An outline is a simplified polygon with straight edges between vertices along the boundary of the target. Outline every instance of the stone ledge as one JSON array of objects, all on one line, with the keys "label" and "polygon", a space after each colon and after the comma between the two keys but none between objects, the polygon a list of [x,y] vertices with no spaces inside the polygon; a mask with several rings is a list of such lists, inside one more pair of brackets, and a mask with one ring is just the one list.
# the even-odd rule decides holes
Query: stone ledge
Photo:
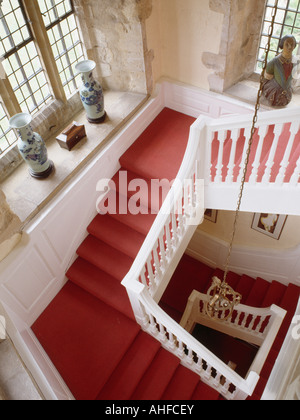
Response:
[{"label": "stone ledge", "polygon": [[67,127],[72,121],[76,121],[80,124],[84,124],[86,129],[87,137],[77,144],[71,151],[61,148],[57,142],[56,137],[62,130],[56,133],[47,141],[47,145],[49,157],[55,164],[55,170],[46,180],[37,180],[31,177],[28,172],[28,167],[24,162],[2,183],[1,188],[13,213],[20,218],[23,227],[39,213],[39,212],[93,156],[99,152],[107,143],[147,100],[148,96],[143,94],[128,92],[114,92],[110,91],[105,93],[105,108],[107,113],[107,117],[104,123],[99,125],[94,125],[87,122],[85,111],[81,111],[70,121],[66,122],[65,127]]},{"label": "stone ledge", "polygon": [[[240,100],[249,104],[255,106],[258,92],[260,84],[259,83],[259,76],[257,73],[250,77],[250,78],[239,82],[228,89],[223,93],[226,95],[236,99]],[[300,95],[298,91],[294,94],[291,103],[286,107],[284,109],[292,108],[300,106]],[[266,99],[263,96],[261,99],[261,108],[264,110],[274,110],[274,108],[269,105]],[[276,106],[275,109],[279,109]]]}]

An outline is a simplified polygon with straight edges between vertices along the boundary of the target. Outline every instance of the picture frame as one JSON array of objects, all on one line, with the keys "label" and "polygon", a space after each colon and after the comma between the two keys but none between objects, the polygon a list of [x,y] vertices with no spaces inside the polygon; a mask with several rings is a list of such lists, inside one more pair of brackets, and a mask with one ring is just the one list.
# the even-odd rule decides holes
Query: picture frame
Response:
[{"label": "picture frame", "polygon": [[207,209],[206,210],[204,216],[205,219],[213,223],[215,223],[217,222],[217,218],[218,212],[217,210]]},{"label": "picture frame", "polygon": [[255,213],[253,218],[252,229],[253,229],[276,240],[280,239],[282,232],[288,216],[284,215],[275,214],[259,213]]}]

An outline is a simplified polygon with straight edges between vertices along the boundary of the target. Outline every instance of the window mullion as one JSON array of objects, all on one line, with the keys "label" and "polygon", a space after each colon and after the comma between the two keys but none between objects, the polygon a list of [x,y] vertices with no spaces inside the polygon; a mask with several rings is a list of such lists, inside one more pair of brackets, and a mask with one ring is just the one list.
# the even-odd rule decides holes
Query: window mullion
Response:
[{"label": "window mullion", "polygon": [[12,116],[18,113],[22,112],[22,110],[18,102],[11,85],[6,77],[5,79],[0,79],[0,89],[1,95],[6,107],[7,111],[10,116]]},{"label": "window mullion", "polygon": [[56,98],[61,100],[65,103],[67,103],[66,95],[62,85],[58,71],[53,54],[51,48],[46,30],[39,8],[38,1],[36,0],[25,0],[25,4],[27,12],[31,22],[38,46],[46,68],[49,80],[53,90],[54,95]]}]

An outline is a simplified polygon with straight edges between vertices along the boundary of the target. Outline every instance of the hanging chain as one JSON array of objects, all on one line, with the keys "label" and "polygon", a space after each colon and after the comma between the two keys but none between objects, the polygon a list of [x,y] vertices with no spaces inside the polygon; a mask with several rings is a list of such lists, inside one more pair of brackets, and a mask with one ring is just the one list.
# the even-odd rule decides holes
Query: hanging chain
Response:
[{"label": "hanging chain", "polygon": [[260,108],[260,103],[265,79],[264,76],[268,61],[268,57],[270,50],[272,37],[274,29],[275,20],[278,8],[278,4],[279,0],[276,0],[272,13],[272,19],[270,27],[269,26],[268,41],[265,50],[266,54],[264,59],[262,72],[260,78],[260,85],[258,93],[255,107],[255,111],[249,140],[243,172],[242,180],[239,194],[233,229],[228,255],[225,267],[224,278],[224,283],[226,283],[232,251],[234,241],[236,233],[239,214],[241,206],[242,200],[246,179],[252,146],[256,129],[256,125],[258,118],[258,112]]}]

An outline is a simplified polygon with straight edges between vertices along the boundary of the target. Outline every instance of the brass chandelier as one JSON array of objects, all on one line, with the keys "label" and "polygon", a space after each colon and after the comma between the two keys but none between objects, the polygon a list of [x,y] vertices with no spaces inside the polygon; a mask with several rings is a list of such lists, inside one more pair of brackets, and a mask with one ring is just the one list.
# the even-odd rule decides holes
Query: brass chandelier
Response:
[{"label": "brass chandelier", "polygon": [[242,295],[234,291],[232,287],[227,282],[230,260],[235,236],[237,228],[237,224],[241,206],[248,168],[251,149],[253,143],[256,126],[264,82],[264,74],[267,66],[271,43],[271,39],[273,34],[276,15],[277,13],[279,0],[276,0],[273,8],[271,25],[270,25],[267,44],[265,48],[266,53],[265,58],[263,63],[263,67],[260,79],[260,87],[258,93],[250,136],[248,143],[248,147],[243,171],[243,175],[240,189],[231,240],[227,260],[225,266],[224,276],[223,281],[217,277],[213,277],[212,284],[207,293],[207,301],[205,306],[206,314],[212,319],[216,321],[225,321],[230,318],[234,310],[235,306],[239,305],[242,299]]}]

